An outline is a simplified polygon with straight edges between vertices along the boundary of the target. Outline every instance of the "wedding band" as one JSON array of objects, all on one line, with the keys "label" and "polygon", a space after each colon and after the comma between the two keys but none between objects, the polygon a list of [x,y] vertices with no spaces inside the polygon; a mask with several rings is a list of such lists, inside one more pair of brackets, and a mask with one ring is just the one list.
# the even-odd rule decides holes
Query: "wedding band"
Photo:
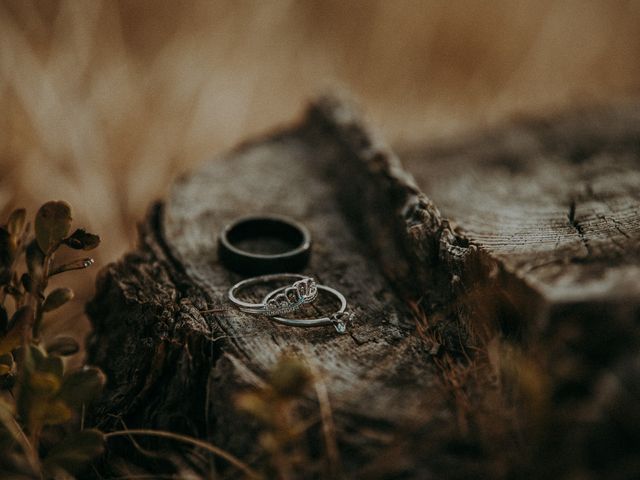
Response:
[{"label": "wedding band", "polygon": [[[339,333],[346,333],[347,328],[347,324],[354,320],[354,314],[347,312],[347,301],[343,294],[333,288],[322,285],[317,285],[317,290],[323,290],[337,297],[340,302],[340,307],[336,312],[328,316],[308,319],[309,318],[299,319],[291,319],[280,317],[278,314],[270,316],[271,320],[284,325],[298,327],[311,327],[333,325]],[[263,299],[263,303],[268,303],[273,299],[278,297],[286,287],[281,287],[267,294]]]},{"label": "wedding band", "polygon": [[[266,216],[251,216],[241,218],[224,227],[219,236],[218,249],[218,255],[220,260],[227,268],[241,274],[254,275],[282,272],[293,272],[302,270],[309,262],[311,247],[311,237],[307,228],[298,222],[282,216],[270,215]],[[238,246],[241,241],[261,237],[269,237],[274,238],[292,246],[289,250],[278,253],[255,253],[243,249]]]},{"label": "wedding band", "polygon": [[[268,316],[279,315],[292,312],[297,310],[304,304],[312,302],[317,296],[317,285],[313,278],[297,274],[284,273],[276,274],[264,275],[247,279],[237,283],[229,289],[228,296],[229,300],[238,307],[242,311],[246,313],[267,315]],[[269,294],[269,299],[264,300],[259,304],[244,302],[237,298],[236,295],[239,291],[255,285],[277,281],[289,280],[292,279],[298,279],[293,284],[284,286]]]}]

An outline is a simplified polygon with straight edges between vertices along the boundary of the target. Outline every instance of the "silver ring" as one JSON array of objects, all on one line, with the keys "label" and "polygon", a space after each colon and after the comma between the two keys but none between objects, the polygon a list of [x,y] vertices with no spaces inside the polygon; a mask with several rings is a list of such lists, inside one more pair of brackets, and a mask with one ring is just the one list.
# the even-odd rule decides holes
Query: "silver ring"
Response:
[{"label": "silver ring", "polygon": [[[354,318],[354,314],[347,312],[347,301],[343,294],[333,288],[322,285],[317,285],[317,290],[323,290],[332,294],[340,300],[340,308],[334,313],[328,316],[309,319],[291,319],[285,318],[275,315],[271,315],[271,320],[284,325],[298,327],[311,327],[333,325],[339,333],[346,333],[347,326]],[[278,296],[286,287],[281,287],[267,294],[263,299],[263,303],[267,303],[272,299]]]},{"label": "silver ring", "polygon": [[[229,289],[228,296],[229,300],[238,307],[242,312],[253,314],[261,314],[269,316],[279,315],[292,312],[297,310],[304,304],[312,302],[317,296],[317,285],[313,278],[297,274],[283,273],[258,276],[250,278],[237,283]],[[269,299],[263,300],[260,304],[244,302],[240,300],[236,297],[236,293],[240,290],[254,285],[276,281],[288,280],[291,279],[299,279],[291,285],[286,285],[277,289],[269,294]]]}]

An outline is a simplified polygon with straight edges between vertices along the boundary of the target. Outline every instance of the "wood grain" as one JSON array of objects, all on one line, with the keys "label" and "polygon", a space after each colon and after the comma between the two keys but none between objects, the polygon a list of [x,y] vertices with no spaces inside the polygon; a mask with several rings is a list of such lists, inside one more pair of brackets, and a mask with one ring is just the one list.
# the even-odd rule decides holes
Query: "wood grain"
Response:
[{"label": "wood grain", "polygon": [[[553,309],[556,305],[604,302],[637,304],[640,297],[640,107],[635,103],[620,106],[573,112],[552,119],[515,121],[491,132],[484,132],[445,144],[407,149],[400,154],[404,163],[446,217],[453,218],[472,246],[476,245],[508,273],[508,282],[524,283],[532,291],[541,296],[547,309]],[[539,320],[543,324],[550,314],[540,309]]]}]

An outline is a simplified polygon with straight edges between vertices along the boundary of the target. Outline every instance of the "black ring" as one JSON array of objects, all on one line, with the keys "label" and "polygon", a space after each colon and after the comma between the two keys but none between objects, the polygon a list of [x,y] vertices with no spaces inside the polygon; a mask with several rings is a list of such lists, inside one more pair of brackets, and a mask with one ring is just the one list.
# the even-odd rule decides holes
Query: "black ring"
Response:
[{"label": "black ring", "polygon": [[[238,219],[224,227],[219,236],[218,249],[219,260],[229,269],[241,274],[254,275],[273,273],[294,272],[302,270],[309,262],[311,250],[311,237],[308,229],[298,222],[283,216],[269,215],[267,216],[249,216]],[[294,248],[283,253],[271,254],[265,254],[249,252],[241,249],[235,245],[241,240],[265,236],[279,239],[296,246]]]}]

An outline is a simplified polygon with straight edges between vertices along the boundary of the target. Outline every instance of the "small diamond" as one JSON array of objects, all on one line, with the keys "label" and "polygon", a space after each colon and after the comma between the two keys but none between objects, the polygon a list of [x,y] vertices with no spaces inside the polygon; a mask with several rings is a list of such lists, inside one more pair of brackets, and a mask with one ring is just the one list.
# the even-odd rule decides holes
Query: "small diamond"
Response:
[{"label": "small diamond", "polygon": [[334,326],[337,332],[342,334],[346,333],[347,330],[347,326],[345,322],[341,321],[336,321],[338,322],[334,323]]},{"label": "small diamond", "polygon": [[355,315],[348,312],[340,312],[332,315],[332,322],[337,332],[342,334],[346,333],[347,329],[348,322],[353,321]]}]

